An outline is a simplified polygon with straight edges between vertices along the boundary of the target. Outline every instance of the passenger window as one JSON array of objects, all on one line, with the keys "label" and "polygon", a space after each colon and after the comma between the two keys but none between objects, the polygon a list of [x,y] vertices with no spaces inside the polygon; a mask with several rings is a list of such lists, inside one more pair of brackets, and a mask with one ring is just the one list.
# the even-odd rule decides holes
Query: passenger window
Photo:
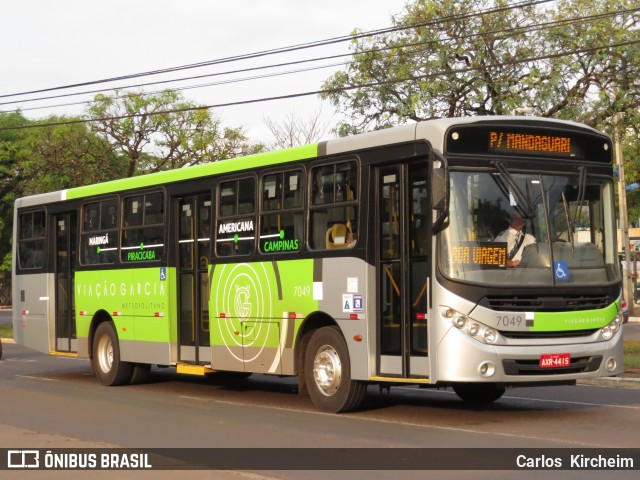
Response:
[{"label": "passenger window", "polygon": [[122,262],[133,262],[163,260],[165,248],[164,207],[164,193],[158,192],[124,198],[123,211],[124,224],[122,229],[121,258]]},{"label": "passenger window", "polygon": [[260,251],[266,254],[298,251],[302,248],[304,236],[303,183],[303,175],[302,171],[289,172],[267,175],[262,179],[262,188],[263,194],[260,233]]},{"label": "passenger window", "polygon": [[46,222],[46,216],[44,211],[37,211],[19,215],[18,254],[19,265],[21,269],[42,269],[45,265],[45,244]]},{"label": "passenger window", "polygon": [[83,206],[82,211],[81,258],[82,265],[103,264],[115,263],[117,257],[118,239],[118,199],[109,199],[103,201],[90,203]]},{"label": "passenger window", "polygon": [[358,185],[357,166],[356,161],[348,161],[312,169],[312,204],[310,210],[310,234],[311,248],[316,249],[346,248],[355,246],[357,239],[358,215],[357,190]]},{"label": "passenger window", "polygon": [[241,179],[221,183],[218,192],[219,217],[217,222],[216,243],[216,254],[222,257],[240,255],[248,255],[253,253],[255,242],[255,224],[256,183],[253,177]]}]

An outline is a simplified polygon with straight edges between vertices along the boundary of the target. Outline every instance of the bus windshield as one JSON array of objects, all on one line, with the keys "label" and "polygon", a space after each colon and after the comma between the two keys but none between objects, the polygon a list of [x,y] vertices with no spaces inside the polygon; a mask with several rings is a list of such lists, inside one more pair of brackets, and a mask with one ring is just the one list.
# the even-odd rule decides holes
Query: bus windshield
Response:
[{"label": "bus windshield", "polygon": [[613,195],[613,186],[610,180],[590,175],[583,167],[576,174],[534,173],[511,172],[505,167],[496,163],[496,170],[489,172],[451,171],[451,191],[449,225],[440,235],[440,268],[443,273],[453,279],[475,283],[517,286],[519,284],[549,286],[600,284],[619,280],[615,231],[610,225],[615,225]]}]

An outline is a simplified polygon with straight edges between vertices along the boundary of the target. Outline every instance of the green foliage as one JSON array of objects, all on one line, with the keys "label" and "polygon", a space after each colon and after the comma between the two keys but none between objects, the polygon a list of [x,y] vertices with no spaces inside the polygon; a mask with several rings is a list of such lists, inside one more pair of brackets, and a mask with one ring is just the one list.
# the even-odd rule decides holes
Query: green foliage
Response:
[{"label": "green foliage", "polygon": [[197,107],[194,103],[185,101],[180,94],[174,91],[167,90],[157,94],[118,92],[112,97],[98,94],[88,111],[90,117],[97,120],[92,122],[92,129],[111,143],[112,149],[128,159],[125,176],[131,176],[209,162],[262,151],[263,145],[252,145],[245,136],[241,128],[222,128],[219,120],[207,109]]},{"label": "green foliage", "polygon": [[13,217],[13,203],[19,194],[27,178],[25,174],[24,165],[29,162],[28,132],[20,129],[12,129],[4,130],[4,128],[10,128],[25,124],[27,120],[18,112],[6,114],[0,114],[0,239],[0,272],[10,272],[11,267],[11,249]]},{"label": "green foliage", "polygon": [[[17,197],[62,189],[119,178],[124,172],[122,159],[114,155],[109,144],[89,130],[85,123],[68,123],[78,119],[58,117],[50,117],[37,122],[32,122],[17,113],[0,114],[0,128],[15,127],[28,127],[0,130],[0,243],[0,272],[8,273],[11,269],[11,248],[13,217],[13,203]],[[36,127],[39,124],[55,124],[60,125]]]},{"label": "green foliage", "polygon": [[[28,140],[30,155],[24,166],[26,175],[32,180],[26,183],[22,195],[26,195],[58,190],[121,178],[124,172],[124,160],[114,155],[108,143],[94,133],[83,123],[66,123],[79,119],[64,117],[49,117],[34,124],[44,124],[44,127],[30,129]],[[62,125],[46,126],[46,124],[63,123]]]},{"label": "green foliage", "polygon": [[625,369],[640,369],[640,341],[625,341],[624,344],[624,363]]},{"label": "green foliage", "polygon": [[160,94],[124,93],[111,98],[100,94],[89,111],[90,116],[99,120],[85,124],[81,118],[51,117],[35,122],[27,120],[20,112],[0,114],[0,272],[10,273],[13,212],[13,203],[18,197],[101,182],[149,172],[175,168],[260,152],[264,149],[263,145],[250,143],[240,128],[223,128],[218,120],[206,109],[198,109],[194,104],[184,101],[178,93],[167,91]]},{"label": "green foliage", "polygon": [[[631,42],[639,40],[637,11],[622,11],[637,8],[636,0],[561,0],[549,4],[508,8],[512,3],[505,0],[416,0],[406,4],[405,11],[393,19],[396,26],[417,25],[413,28],[400,29],[385,36],[367,37],[353,41],[354,61],[326,81],[324,98],[329,99],[344,115],[344,120],[337,130],[342,135],[437,117],[513,114],[520,108],[532,109],[539,116],[573,119],[603,128],[611,127],[611,118],[617,112],[637,116],[640,98],[640,62],[638,45]],[[615,15],[605,15],[613,11],[622,12]]]}]

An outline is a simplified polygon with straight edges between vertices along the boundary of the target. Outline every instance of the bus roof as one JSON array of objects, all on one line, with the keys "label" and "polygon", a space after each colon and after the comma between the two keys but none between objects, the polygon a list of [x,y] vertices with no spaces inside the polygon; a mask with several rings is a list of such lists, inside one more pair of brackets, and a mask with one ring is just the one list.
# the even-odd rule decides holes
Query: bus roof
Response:
[{"label": "bus roof", "polygon": [[515,116],[490,116],[488,117],[463,117],[429,120],[347,137],[334,139],[319,143],[269,152],[177,169],[132,177],[26,197],[16,201],[16,206],[21,207],[36,205],[70,199],[75,199],[125,191],[130,189],[149,187],[207,176],[308,159],[356,151],[388,145],[403,143],[423,139],[429,142],[435,150],[442,151],[445,131],[453,125],[496,121],[505,122],[532,123],[553,121],[574,128],[588,129],[595,133],[596,130],[574,122],[543,118]]}]

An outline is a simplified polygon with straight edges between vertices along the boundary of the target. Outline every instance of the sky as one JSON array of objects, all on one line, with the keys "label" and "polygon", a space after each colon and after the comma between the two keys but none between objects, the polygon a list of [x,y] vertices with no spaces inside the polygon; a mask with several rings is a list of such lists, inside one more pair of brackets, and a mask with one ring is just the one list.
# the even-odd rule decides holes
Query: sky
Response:
[{"label": "sky", "polygon": [[[348,35],[355,29],[365,31],[392,26],[392,16],[402,13],[405,0],[56,0],[0,0],[0,96],[97,80],[202,62]],[[209,105],[319,90],[322,84],[338,67],[329,67],[345,60],[339,59],[298,66],[282,67],[279,71],[321,66],[327,67],[307,72],[228,84],[183,90],[184,99]],[[274,140],[264,124],[265,117],[280,124],[289,114],[305,120],[321,110],[324,122],[336,122],[333,106],[313,97],[251,104],[213,110],[224,126],[243,127],[252,140],[267,142]],[[0,98],[0,111],[11,111],[19,107],[27,118],[38,119],[53,114],[73,115],[84,112],[84,105],[69,105],[92,99],[95,93],[32,102],[6,103],[43,96],[86,91],[106,87],[124,86],[172,78],[164,75],[40,94]],[[200,75],[348,52],[348,41],[329,47],[321,47],[268,57],[188,70],[172,74],[177,77]],[[239,73],[144,88],[147,92],[167,87],[199,85],[274,72],[274,69],[256,72]]]}]

